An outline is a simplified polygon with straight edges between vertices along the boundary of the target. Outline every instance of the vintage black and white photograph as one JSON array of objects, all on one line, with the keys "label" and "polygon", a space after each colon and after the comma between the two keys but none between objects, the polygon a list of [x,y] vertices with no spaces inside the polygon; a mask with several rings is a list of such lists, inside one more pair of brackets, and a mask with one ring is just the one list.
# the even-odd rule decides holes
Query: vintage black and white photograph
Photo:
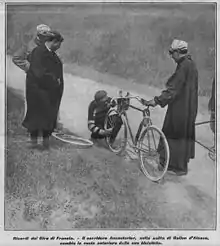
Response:
[{"label": "vintage black and white photograph", "polygon": [[6,37],[5,82],[5,175],[4,198],[4,230],[9,231],[63,231],[86,230],[141,230],[216,230],[217,220],[216,105],[216,93],[217,2],[195,3],[173,2],[104,2],[92,2],[46,3],[40,2],[9,2],[5,4],[5,33]]}]

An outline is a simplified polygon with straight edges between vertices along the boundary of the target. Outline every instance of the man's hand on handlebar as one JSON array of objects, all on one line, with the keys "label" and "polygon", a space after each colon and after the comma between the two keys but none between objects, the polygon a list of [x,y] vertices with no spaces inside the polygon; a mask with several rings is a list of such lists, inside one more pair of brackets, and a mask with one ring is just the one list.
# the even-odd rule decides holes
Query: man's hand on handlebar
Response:
[{"label": "man's hand on handlebar", "polygon": [[[140,96],[133,96],[129,94],[131,93],[127,92],[127,95],[123,97],[122,95],[122,91],[119,92],[119,97],[116,99],[115,97],[114,99],[118,100],[119,99],[129,99],[127,100],[134,98],[132,99],[136,99],[140,102],[145,106],[148,106],[155,107],[157,104],[154,99],[148,101],[144,99],[139,97]],[[113,100],[112,98],[111,102],[112,104]]]},{"label": "man's hand on handlebar", "polygon": [[111,100],[110,104],[109,102],[109,107],[115,107],[117,104],[115,100]]},{"label": "man's hand on handlebar", "polygon": [[142,98],[141,97],[141,102],[144,106],[148,106],[155,107],[156,105],[156,103],[154,99],[148,101]]}]

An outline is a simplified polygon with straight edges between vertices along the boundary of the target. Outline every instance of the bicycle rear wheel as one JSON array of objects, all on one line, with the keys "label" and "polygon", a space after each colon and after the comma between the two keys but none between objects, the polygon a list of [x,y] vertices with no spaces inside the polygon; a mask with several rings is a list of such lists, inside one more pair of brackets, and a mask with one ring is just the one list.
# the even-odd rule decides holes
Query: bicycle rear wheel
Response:
[{"label": "bicycle rear wheel", "polygon": [[71,144],[77,147],[86,148],[93,146],[93,142],[87,139],[82,138],[74,136],[74,135],[67,134],[55,132],[51,134],[53,135],[52,136],[56,137],[55,138],[67,143]]},{"label": "bicycle rear wheel", "polygon": [[149,126],[148,128],[144,130],[140,138],[138,148],[139,146],[139,156],[141,164],[141,168],[143,172],[150,180],[154,181],[158,181],[163,178],[167,170],[169,163],[170,154],[169,150],[169,146],[165,136],[161,130],[154,126]]},{"label": "bicycle rear wheel", "polygon": [[106,137],[106,143],[111,151],[117,154],[119,154],[123,152],[125,150],[127,142],[127,131],[126,122],[123,116],[119,115],[118,111],[114,109],[111,109],[107,114],[105,119],[104,128],[106,130],[112,128],[113,130],[111,135]]}]

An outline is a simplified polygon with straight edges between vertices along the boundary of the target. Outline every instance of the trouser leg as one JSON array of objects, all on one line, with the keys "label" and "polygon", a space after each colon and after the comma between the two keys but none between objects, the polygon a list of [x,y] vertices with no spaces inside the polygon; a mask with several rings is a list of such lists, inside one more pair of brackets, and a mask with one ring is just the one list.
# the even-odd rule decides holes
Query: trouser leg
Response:
[{"label": "trouser leg", "polygon": [[43,145],[45,148],[49,148],[49,138],[51,134],[50,135],[50,131],[43,130]]},{"label": "trouser leg", "polygon": [[34,145],[36,145],[37,144],[38,136],[39,133],[38,130],[35,130],[30,132],[31,143]]}]

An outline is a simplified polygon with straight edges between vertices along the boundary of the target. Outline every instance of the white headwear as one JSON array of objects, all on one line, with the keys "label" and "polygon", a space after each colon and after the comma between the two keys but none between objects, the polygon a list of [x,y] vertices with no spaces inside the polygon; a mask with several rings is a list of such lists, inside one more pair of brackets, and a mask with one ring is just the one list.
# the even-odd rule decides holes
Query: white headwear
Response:
[{"label": "white headwear", "polygon": [[44,24],[41,24],[37,26],[37,34],[42,34],[43,35],[47,33],[48,31],[49,33],[51,29],[50,28],[50,27]]},{"label": "white headwear", "polygon": [[188,47],[188,46],[187,42],[180,40],[175,39],[175,41],[174,39],[169,50],[171,51],[171,52],[176,50],[183,51],[187,51]]}]

